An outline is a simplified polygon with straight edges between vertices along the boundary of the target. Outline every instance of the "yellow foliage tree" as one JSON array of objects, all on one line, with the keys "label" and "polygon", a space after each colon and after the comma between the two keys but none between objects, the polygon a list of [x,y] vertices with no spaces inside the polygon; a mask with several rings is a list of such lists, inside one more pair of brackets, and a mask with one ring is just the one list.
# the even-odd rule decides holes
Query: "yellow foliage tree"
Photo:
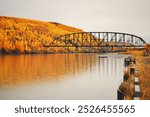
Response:
[{"label": "yellow foliage tree", "polygon": [[[9,17],[0,16],[0,49],[1,53],[43,53],[47,52],[48,53],[55,52],[60,49],[52,48],[54,49],[45,48],[44,45],[48,45],[51,41],[52,43],[53,38],[55,38],[61,35],[67,34],[75,32],[81,32],[82,30],[72,27],[61,24],[54,22],[45,22],[33,20],[23,19],[19,18]],[[60,48],[62,52],[63,51],[65,50]]]}]

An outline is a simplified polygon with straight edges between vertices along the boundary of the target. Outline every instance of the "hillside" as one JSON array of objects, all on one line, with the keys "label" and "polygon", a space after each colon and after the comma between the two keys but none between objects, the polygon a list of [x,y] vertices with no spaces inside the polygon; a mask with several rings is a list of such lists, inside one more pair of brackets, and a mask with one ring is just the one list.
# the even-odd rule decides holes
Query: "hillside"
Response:
[{"label": "hillside", "polygon": [[63,51],[63,50],[58,49],[54,48],[49,49],[44,47],[45,44],[49,44],[54,38],[59,36],[62,35],[71,33],[76,32],[83,32],[81,31],[83,30],[72,27],[64,25],[59,23],[53,22],[45,22],[34,20],[25,19],[19,18],[10,17],[0,16],[0,52],[1,54],[24,53],[47,53]]}]

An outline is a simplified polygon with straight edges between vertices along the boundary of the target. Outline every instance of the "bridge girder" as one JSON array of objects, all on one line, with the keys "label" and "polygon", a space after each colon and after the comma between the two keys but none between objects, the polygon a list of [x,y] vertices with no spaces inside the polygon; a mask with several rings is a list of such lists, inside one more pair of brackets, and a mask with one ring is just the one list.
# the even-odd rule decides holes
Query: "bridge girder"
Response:
[{"label": "bridge girder", "polygon": [[73,33],[64,35],[62,35],[54,39],[53,40],[50,44],[46,45],[48,47],[144,47],[146,43],[142,38],[132,34],[116,32],[81,32],[77,33]]}]

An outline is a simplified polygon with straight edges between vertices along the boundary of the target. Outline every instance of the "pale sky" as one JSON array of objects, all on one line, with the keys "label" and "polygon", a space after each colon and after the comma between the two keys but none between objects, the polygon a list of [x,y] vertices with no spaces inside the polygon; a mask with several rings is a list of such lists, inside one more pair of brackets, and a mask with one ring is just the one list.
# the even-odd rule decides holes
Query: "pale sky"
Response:
[{"label": "pale sky", "polygon": [[146,42],[150,43],[150,0],[0,0],[0,15],[3,16],[11,16],[25,18],[41,20],[46,21],[53,21],[76,27],[84,30],[85,31],[98,31],[100,32],[105,31],[112,32],[110,31],[125,32],[133,34],[134,34],[143,38]]}]

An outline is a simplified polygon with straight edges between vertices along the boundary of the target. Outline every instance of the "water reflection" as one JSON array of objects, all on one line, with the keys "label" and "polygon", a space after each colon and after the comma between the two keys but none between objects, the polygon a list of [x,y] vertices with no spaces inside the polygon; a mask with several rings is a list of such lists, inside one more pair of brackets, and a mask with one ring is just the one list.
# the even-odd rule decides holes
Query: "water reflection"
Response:
[{"label": "water reflection", "polygon": [[116,91],[119,85],[122,80],[123,72],[123,60],[124,56],[118,55],[109,54],[108,58],[98,58],[98,54],[53,54],[49,55],[16,55],[0,56],[0,99],[116,99]]},{"label": "water reflection", "polygon": [[1,63],[0,72],[0,86],[4,85],[11,86],[9,85],[14,85],[18,83],[31,82],[35,80],[42,80],[46,78],[50,79],[52,78],[56,79],[59,77],[60,79],[63,75],[68,74],[74,74],[90,68],[91,70],[92,65],[94,65],[95,56],[91,54],[92,55],[84,54],[55,54],[53,55],[15,55],[17,56],[12,55],[4,56],[0,56],[0,65]]}]

